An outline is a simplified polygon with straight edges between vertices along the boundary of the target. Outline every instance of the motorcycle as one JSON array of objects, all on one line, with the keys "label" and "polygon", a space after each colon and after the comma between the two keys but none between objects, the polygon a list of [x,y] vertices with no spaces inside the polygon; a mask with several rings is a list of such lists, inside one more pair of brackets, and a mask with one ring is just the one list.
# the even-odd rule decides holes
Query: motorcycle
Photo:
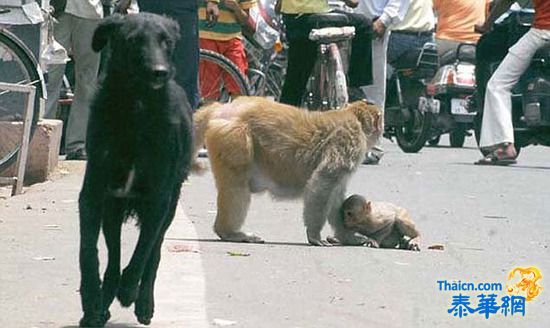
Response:
[{"label": "motorcycle", "polygon": [[[523,75],[512,91],[512,119],[514,130],[515,147],[518,155],[521,149],[530,145],[539,145],[550,146],[550,45],[539,50],[534,56],[528,69]],[[519,30],[526,31],[532,23],[535,14],[524,11],[512,13],[507,20],[510,30]],[[480,134],[483,114],[483,104],[479,103],[474,126],[475,127],[476,139],[479,145]],[[498,63],[494,63],[493,68],[498,67]],[[488,155],[482,149],[483,156]]]},{"label": "motorcycle", "polygon": [[399,146],[404,152],[411,153],[418,152],[426,143],[429,138],[433,119],[438,109],[438,103],[433,98],[426,94],[426,86],[435,74],[439,65],[436,44],[427,42],[422,48],[415,52],[408,53],[406,58],[400,61],[394,66],[387,83],[386,94],[385,112],[384,116],[385,126],[384,136],[391,140],[395,137]]},{"label": "motorcycle", "polygon": [[470,130],[474,129],[474,121],[476,114],[475,110],[468,106],[475,91],[475,44],[463,43],[457,47],[456,51],[451,51],[444,54],[440,59],[441,65],[432,81],[427,85],[427,93],[433,100],[435,104],[434,111],[434,116],[428,141],[429,145],[438,145],[441,135],[448,133],[451,147],[463,147],[466,136],[471,135]]}]

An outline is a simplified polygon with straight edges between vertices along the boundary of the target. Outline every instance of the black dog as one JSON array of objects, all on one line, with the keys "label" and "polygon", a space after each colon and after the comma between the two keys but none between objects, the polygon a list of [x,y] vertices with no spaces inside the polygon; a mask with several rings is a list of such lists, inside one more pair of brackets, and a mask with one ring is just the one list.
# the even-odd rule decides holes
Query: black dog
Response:
[{"label": "black dog", "polygon": [[[187,177],[191,162],[192,132],[191,113],[184,90],[174,83],[171,56],[178,34],[178,24],[165,17],[145,13],[131,16],[113,16],[101,22],[94,34],[92,46],[96,52],[107,46],[109,59],[91,109],[87,141],[88,162],[79,201],[80,217],[80,244],[81,298],[84,315],[79,326],[102,327],[110,316],[109,307],[116,296],[124,307],[135,303],[135,314],[140,323],[149,324],[153,315],[154,301],[153,289],[164,235],[174,217],[182,183]],[[120,273],[120,251],[121,225],[129,217],[136,217],[140,230],[139,240],[128,266]],[[99,232],[102,226],[108,250],[108,264],[102,284],[99,275],[97,245]]]}]

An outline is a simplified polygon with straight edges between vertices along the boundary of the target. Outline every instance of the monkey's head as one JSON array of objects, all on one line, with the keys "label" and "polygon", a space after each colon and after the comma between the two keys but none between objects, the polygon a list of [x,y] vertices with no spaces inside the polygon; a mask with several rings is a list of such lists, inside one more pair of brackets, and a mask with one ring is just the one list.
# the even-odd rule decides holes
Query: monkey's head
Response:
[{"label": "monkey's head", "polygon": [[355,194],[348,197],[344,202],[342,206],[342,215],[345,226],[349,228],[353,228],[358,226],[365,222],[366,219],[370,216],[371,212],[371,202],[366,200],[362,195]]},{"label": "monkey's head", "polygon": [[364,133],[367,139],[367,145],[368,149],[375,145],[379,139],[383,131],[383,118],[382,113],[379,107],[375,105],[370,104],[363,100],[360,100],[349,104],[346,109],[352,112],[357,118],[361,124]]}]

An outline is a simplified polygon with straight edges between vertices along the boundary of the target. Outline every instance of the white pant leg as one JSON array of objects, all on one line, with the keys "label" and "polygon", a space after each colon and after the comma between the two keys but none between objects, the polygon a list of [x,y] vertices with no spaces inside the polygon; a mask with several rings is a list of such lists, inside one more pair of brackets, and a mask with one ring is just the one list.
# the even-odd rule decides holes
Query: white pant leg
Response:
[{"label": "white pant leg", "polygon": [[494,146],[506,142],[514,143],[514,134],[512,120],[512,114],[511,91],[512,89],[529,66],[536,51],[550,41],[550,31],[532,28],[513,46],[510,49],[507,55],[489,80],[485,97],[485,101],[480,142],[480,147],[483,148]]},{"label": "white pant leg", "polygon": [[391,31],[387,30],[383,37],[374,39],[372,41],[372,54],[373,84],[371,85],[361,87],[368,101],[372,102],[380,107],[383,114],[384,108],[386,88],[386,72],[387,50],[390,35]]}]

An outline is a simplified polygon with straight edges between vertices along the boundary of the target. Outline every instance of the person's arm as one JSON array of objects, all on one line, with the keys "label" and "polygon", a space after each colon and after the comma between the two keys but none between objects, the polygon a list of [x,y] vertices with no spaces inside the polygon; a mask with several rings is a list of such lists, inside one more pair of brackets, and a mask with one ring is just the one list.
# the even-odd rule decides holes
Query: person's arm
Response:
[{"label": "person's arm", "polygon": [[224,5],[234,13],[237,21],[241,26],[247,26],[248,18],[249,18],[248,9],[243,9],[239,3],[239,0],[222,0]]},{"label": "person's arm", "polygon": [[389,0],[385,7],[381,16],[373,22],[373,31],[378,37],[382,37],[388,27],[392,24],[396,24],[400,22],[403,18],[404,14],[407,10],[410,4],[410,0]]},{"label": "person's arm", "polygon": [[212,27],[216,24],[219,16],[219,11],[218,4],[220,0],[205,0],[203,1],[206,1],[206,19],[208,26]]},{"label": "person's arm", "polygon": [[483,24],[475,24],[475,31],[481,33],[485,33],[489,31],[493,25],[496,19],[506,12],[513,4],[516,0],[494,0],[494,3],[490,12],[486,20]]},{"label": "person's arm", "polygon": [[387,27],[392,24],[396,24],[402,21],[403,17],[407,11],[410,4],[410,0],[389,0],[384,9],[382,14],[378,19]]}]

